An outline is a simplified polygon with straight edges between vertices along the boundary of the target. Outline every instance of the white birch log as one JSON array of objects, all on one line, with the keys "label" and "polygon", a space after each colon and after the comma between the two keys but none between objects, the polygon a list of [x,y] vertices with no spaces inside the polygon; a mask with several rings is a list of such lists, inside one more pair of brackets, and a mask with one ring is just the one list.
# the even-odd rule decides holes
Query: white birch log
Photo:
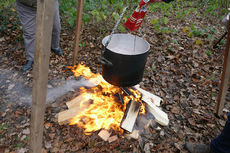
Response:
[{"label": "white birch log", "polygon": [[142,94],[142,100],[151,105],[151,103],[159,107],[161,103],[163,100],[159,97],[145,90],[140,88],[139,85],[135,85],[137,86],[133,86]]},{"label": "white birch log", "polygon": [[157,121],[160,125],[165,126],[167,126],[169,123],[168,115],[164,112],[158,107],[154,105],[155,104],[149,105],[147,102],[147,110],[155,117],[156,123]]}]

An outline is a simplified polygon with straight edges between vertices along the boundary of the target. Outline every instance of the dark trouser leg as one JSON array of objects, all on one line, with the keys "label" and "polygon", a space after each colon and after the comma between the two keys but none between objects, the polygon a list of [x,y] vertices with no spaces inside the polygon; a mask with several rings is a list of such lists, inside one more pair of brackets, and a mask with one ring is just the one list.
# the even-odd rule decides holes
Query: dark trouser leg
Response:
[{"label": "dark trouser leg", "polygon": [[220,135],[211,142],[211,148],[214,153],[230,153],[230,112],[228,115],[228,119],[224,128]]},{"label": "dark trouser leg", "polygon": [[17,3],[17,10],[19,18],[20,21],[22,26],[23,32],[24,43],[25,47],[26,55],[26,59],[29,60],[33,61],[34,57],[34,42],[35,38],[36,20],[36,8],[26,6],[18,2]]},{"label": "dark trouser leg", "polygon": [[53,26],[52,37],[51,48],[54,49],[58,49],[60,46],[60,38],[61,26],[60,21],[59,8],[59,4],[57,0],[55,3],[54,21]]}]

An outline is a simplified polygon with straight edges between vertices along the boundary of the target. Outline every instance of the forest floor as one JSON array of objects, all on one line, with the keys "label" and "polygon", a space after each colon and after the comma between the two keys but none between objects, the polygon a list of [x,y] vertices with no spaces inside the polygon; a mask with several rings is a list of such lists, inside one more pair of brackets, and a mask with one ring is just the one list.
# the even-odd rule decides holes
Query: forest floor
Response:
[{"label": "forest floor", "polygon": [[[215,116],[214,113],[218,94],[223,61],[225,44],[220,44],[218,48],[214,49],[212,47],[214,41],[224,33],[224,28],[216,17],[208,16],[210,17],[191,16],[188,20],[182,21],[172,15],[169,19],[167,27],[176,31],[174,32],[161,33],[155,31],[151,21],[162,16],[160,13],[148,13],[146,18],[140,29],[143,35],[143,38],[149,42],[151,46],[142,82],[140,83],[141,87],[159,96],[164,100],[161,106],[162,110],[168,114],[170,122],[169,125],[158,130],[151,128],[149,134],[141,137],[143,141],[132,139],[129,140],[122,135],[115,141],[111,143],[105,142],[97,135],[98,131],[90,135],[85,135],[82,128],[71,125],[64,125],[60,126],[57,121],[57,114],[66,108],[65,103],[80,94],[78,90],[68,92],[56,99],[51,103],[47,104],[45,119],[45,124],[43,140],[43,152],[99,152],[154,152],[158,153],[165,152],[185,152],[184,145],[186,141],[209,144],[211,140],[217,136],[223,128],[227,119],[227,113],[230,109],[229,104],[229,92],[226,99],[226,104],[223,115],[219,117]],[[22,35],[21,29],[16,29],[9,25],[7,29],[6,33],[0,33],[0,126],[0,152],[28,152],[30,119],[31,109],[31,96],[33,75],[31,71],[24,73],[20,71],[25,61],[25,53],[22,39],[15,43],[16,35]],[[52,53],[50,57],[48,89],[52,89],[61,86],[74,78],[73,73],[66,67],[72,64],[73,43],[74,37],[73,30],[71,31],[66,23],[62,20],[61,46],[64,52],[64,56],[60,57]],[[90,67],[93,72],[101,72],[101,65],[96,61],[101,52],[101,40],[111,32],[111,26],[104,31],[100,28],[104,23],[100,24],[86,24],[82,31],[81,42],[82,44],[77,59],[76,64],[81,62]],[[211,29],[201,36],[197,37],[188,37],[190,22],[202,29]],[[12,21],[17,19],[11,17]]]}]

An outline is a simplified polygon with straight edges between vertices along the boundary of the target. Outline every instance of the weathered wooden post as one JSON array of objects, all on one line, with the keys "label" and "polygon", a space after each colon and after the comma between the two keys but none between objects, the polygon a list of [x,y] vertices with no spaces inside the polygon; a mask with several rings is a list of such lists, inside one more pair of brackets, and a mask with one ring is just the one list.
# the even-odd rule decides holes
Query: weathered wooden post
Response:
[{"label": "weathered wooden post", "polygon": [[73,65],[77,64],[76,63],[77,53],[79,49],[79,45],[80,33],[82,20],[83,8],[84,4],[84,0],[78,0],[78,4],[77,15],[76,23],[75,34],[74,46],[73,61]]},{"label": "weathered wooden post", "polygon": [[43,130],[44,122],[44,118],[46,103],[46,97],[48,77],[49,59],[50,55],[51,43],[51,36],[53,24],[54,8],[55,4],[55,0],[37,0],[37,8],[36,23],[36,27],[34,55],[33,80],[32,99],[31,122],[30,133],[31,131],[30,138],[30,152],[37,153],[41,153],[42,147]]},{"label": "weathered wooden post", "polygon": [[[221,115],[224,107],[224,104],[225,100],[228,87],[228,83],[230,76],[230,27],[229,25],[228,27],[228,34],[226,46],[224,58],[223,69],[221,78],[221,82],[220,86],[219,93],[217,101],[218,102],[217,105],[215,112],[217,115]],[[229,24],[230,26],[230,21],[229,19]]]}]

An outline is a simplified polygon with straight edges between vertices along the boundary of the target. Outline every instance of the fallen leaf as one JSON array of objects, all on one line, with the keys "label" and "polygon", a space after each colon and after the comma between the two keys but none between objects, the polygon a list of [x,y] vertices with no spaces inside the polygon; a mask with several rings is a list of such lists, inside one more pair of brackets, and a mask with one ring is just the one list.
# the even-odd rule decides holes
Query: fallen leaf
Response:
[{"label": "fallen leaf", "polygon": [[52,148],[51,142],[49,141],[50,142],[45,141],[45,148],[48,149]]},{"label": "fallen leaf", "polygon": [[21,148],[17,150],[17,153],[25,153],[29,150],[26,148]]},{"label": "fallen leaf", "polygon": [[195,126],[196,124],[193,118],[189,118],[188,121],[191,125]]},{"label": "fallen leaf", "polygon": [[116,141],[118,138],[118,136],[116,135],[109,137],[108,140],[109,143]]},{"label": "fallen leaf", "polygon": [[188,30],[189,32],[189,26],[188,28],[187,26],[183,28],[183,32],[186,33]]},{"label": "fallen leaf", "polygon": [[175,56],[169,55],[170,56],[167,56],[165,57],[171,60],[177,58]]},{"label": "fallen leaf", "polygon": [[8,90],[11,90],[15,85],[16,84],[11,84],[8,86]]},{"label": "fallen leaf", "polygon": [[28,135],[30,134],[30,129],[28,127],[26,130],[25,128],[22,132],[23,134]]},{"label": "fallen leaf", "polygon": [[202,45],[203,43],[203,41],[199,39],[195,41],[195,44],[198,45]]},{"label": "fallen leaf", "polygon": [[179,114],[180,112],[180,111],[177,107],[173,107],[171,110],[172,113],[175,114]]},{"label": "fallen leaf", "polygon": [[55,135],[55,133],[50,133],[49,136],[51,139],[54,139]]},{"label": "fallen leaf", "polygon": [[48,153],[43,147],[42,149],[42,153]]},{"label": "fallen leaf", "polygon": [[52,125],[52,123],[48,122],[45,123],[45,128],[47,129],[51,127]]}]

